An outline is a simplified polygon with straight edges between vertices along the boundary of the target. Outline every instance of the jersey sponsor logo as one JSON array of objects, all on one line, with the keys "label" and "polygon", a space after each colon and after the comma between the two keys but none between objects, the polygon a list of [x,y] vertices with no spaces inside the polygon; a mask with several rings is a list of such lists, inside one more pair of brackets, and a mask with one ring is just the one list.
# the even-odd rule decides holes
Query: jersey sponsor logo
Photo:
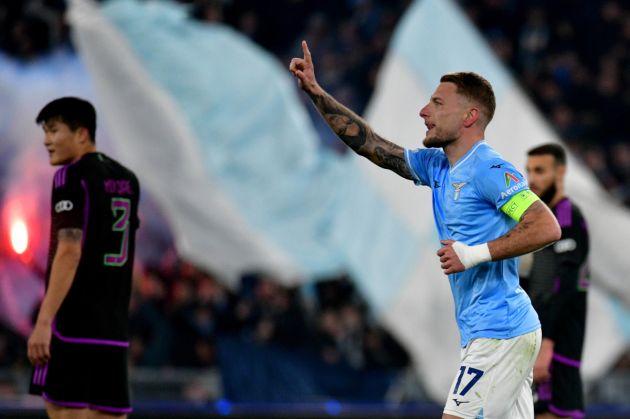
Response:
[{"label": "jersey sponsor logo", "polygon": [[502,199],[504,199],[510,196],[521,189],[527,187],[527,181],[517,182],[516,184],[505,191],[501,192],[500,197]]},{"label": "jersey sponsor logo", "polygon": [[568,239],[563,239],[557,242],[553,245],[553,248],[556,253],[563,253],[575,250],[577,248],[577,244],[575,240],[571,238],[566,238]]},{"label": "jersey sponsor logo", "polygon": [[453,199],[456,200],[458,200],[460,196],[461,189],[468,183],[466,182],[454,182],[456,183],[452,183],[452,185],[454,189],[454,195]]},{"label": "jersey sponsor logo", "polygon": [[71,211],[73,208],[73,204],[71,201],[67,200],[63,200],[56,203],[54,208],[56,213],[59,213],[65,211]]},{"label": "jersey sponsor logo", "polygon": [[504,172],[505,181],[506,187],[508,187],[509,188],[512,182],[518,183],[519,181],[519,179],[513,174],[509,172]]},{"label": "jersey sponsor logo", "polygon": [[493,165],[489,168],[494,169],[499,169],[506,163],[501,163]]},{"label": "jersey sponsor logo", "polygon": [[454,398],[452,399],[458,407],[462,404],[466,403],[470,403],[470,401],[466,401],[466,400],[461,401],[457,399]]}]

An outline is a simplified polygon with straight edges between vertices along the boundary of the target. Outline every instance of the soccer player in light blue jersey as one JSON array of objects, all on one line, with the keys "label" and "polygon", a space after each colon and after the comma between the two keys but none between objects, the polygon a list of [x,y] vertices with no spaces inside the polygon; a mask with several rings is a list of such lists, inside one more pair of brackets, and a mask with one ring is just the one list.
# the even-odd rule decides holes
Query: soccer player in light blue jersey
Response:
[{"label": "soccer player in light blue jersey", "polygon": [[432,189],[434,217],[442,246],[437,252],[444,273],[448,275],[455,303],[456,318],[461,338],[461,363],[454,371],[454,378],[444,409],[442,419],[533,419],[534,415],[531,389],[533,365],[541,345],[540,322],[529,298],[519,285],[516,257],[543,247],[559,239],[561,231],[555,217],[530,189],[522,174],[488,145],[485,140],[485,128],[494,115],[495,99],[491,85],[476,73],[455,73],[444,75],[428,103],[419,113],[427,128],[424,149],[407,150],[379,136],[362,119],[323,90],[316,81],[312,59],[307,44],[302,42],[304,58],[292,58],[289,68],[333,131],[353,150],[381,167],[391,170],[405,178]]}]

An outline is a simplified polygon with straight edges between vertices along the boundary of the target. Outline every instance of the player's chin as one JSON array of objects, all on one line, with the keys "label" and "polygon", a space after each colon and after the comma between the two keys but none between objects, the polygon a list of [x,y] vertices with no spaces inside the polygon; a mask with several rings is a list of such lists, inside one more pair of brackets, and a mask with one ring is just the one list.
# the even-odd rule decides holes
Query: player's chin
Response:
[{"label": "player's chin", "polygon": [[55,155],[51,155],[50,157],[49,155],[49,164],[52,166],[56,166],[63,165],[64,163],[63,159],[62,159]]},{"label": "player's chin", "polygon": [[[430,136],[428,134],[423,141],[423,145],[428,148],[441,148],[446,146],[454,142],[455,140],[454,138],[439,136],[434,134]],[[430,132],[428,130],[427,134]]]}]

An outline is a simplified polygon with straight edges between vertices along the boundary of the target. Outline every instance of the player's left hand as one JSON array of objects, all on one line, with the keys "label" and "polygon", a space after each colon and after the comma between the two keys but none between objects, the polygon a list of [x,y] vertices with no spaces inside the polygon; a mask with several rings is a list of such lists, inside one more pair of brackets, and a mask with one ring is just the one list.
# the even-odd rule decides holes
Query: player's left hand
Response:
[{"label": "player's left hand", "polygon": [[437,255],[440,259],[441,267],[446,275],[454,273],[462,272],[466,269],[452,246],[455,241],[453,240],[441,240],[441,244],[444,246],[437,251]]},{"label": "player's left hand", "polygon": [[52,332],[50,325],[36,324],[34,329],[28,341],[27,348],[27,354],[30,361],[33,365],[42,365],[47,363],[50,358],[50,345]]},{"label": "player's left hand", "polygon": [[547,338],[543,338],[539,354],[538,355],[533,368],[533,379],[534,383],[539,384],[544,383],[549,381],[551,377],[550,369],[552,360],[553,358],[554,342]]}]

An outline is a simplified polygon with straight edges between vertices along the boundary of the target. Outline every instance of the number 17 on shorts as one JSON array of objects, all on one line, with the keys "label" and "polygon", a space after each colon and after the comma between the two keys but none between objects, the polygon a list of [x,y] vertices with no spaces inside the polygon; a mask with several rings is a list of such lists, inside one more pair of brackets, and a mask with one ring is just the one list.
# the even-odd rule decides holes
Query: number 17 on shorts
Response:
[{"label": "number 17 on shorts", "polygon": [[486,419],[532,419],[534,414],[531,387],[533,365],[539,350],[541,337],[539,329],[530,333],[510,339],[493,339],[479,338],[472,341],[462,352],[462,361],[452,383],[444,409],[445,413],[465,419],[481,418]]}]

